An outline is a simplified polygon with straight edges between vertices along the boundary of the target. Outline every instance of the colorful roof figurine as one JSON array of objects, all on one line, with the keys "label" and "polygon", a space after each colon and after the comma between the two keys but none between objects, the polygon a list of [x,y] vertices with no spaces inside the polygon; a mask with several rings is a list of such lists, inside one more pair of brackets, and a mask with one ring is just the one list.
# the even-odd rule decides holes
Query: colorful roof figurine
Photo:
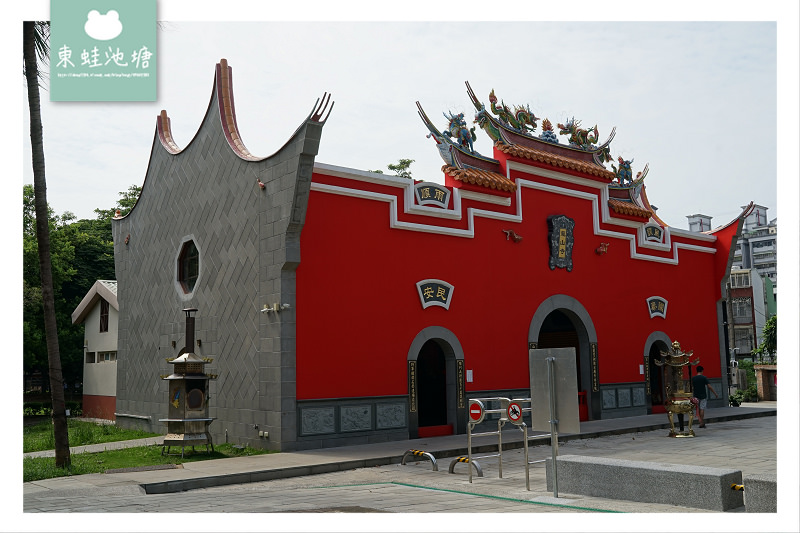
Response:
[{"label": "colorful roof figurine", "polygon": [[535,116],[528,106],[515,106],[513,111],[502,101],[497,105],[497,98],[493,89],[489,94],[490,108],[487,112],[486,105],[478,99],[468,82],[465,82],[468,94],[477,112],[475,120],[494,142],[504,145],[517,146],[557,154],[564,157],[581,160],[603,168],[603,164],[611,160],[609,145],[615,134],[615,127],[606,141],[596,146],[598,131],[596,126],[591,130],[580,129],[580,122],[573,118],[559,125],[561,135],[569,135],[569,144],[560,144],[548,118],[542,122],[543,133],[537,138],[533,134],[536,128],[536,122],[540,118]]},{"label": "colorful roof figurine", "polygon": [[616,213],[648,219],[655,214],[646,198],[644,180],[649,170],[649,164],[646,164],[642,171],[637,172],[636,178],[632,178],[632,167],[633,159],[626,160],[619,156],[618,160],[619,168],[612,164],[615,176],[613,181],[609,185],[609,207]]},{"label": "colorful roof figurine", "polygon": [[[489,110],[477,97],[468,82],[465,82],[468,94],[477,112],[474,121],[494,142],[495,154],[500,153],[517,158],[582,173],[608,185],[608,209],[612,216],[646,223],[652,221],[663,228],[667,226],[656,215],[645,194],[644,180],[649,170],[648,164],[633,178],[632,161],[618,156],[618,165],[611,164],[612,170],[606,169],[605,164],[611,161],[610,144],[616,134],[616,127],[604,142],[598,145],[599,134],[597,124],[588,130],[581,127],[581,122],[573,117],[557,125],[558,131],[547,117],[541,121],[541,134],[535,135],[540,120],[527,105],[509,106],[496,96],[493,88],[489,95]],[[419,115],[430,131],[427,137],[433,137],[446,164],[441,169],[448,176],[461,182],[507,192],[515,191],[518,185],[508,177],[500,161],[479,154],[474,148],[476,138],[475,127],[469,128],[463,114],[443,113],[449,124],[443,133],[436,128],[417,101]],[[558,135],[567,136],[566,142],[559,141]]]},{"label": "colorful roof figurine", "polygon": [[468,129],[463,114],[443,113],[444,117],[448,120],[448,127],[444,133],[439,131],[427,115],[419,102],[416,102],[418,109],[418,114],[429,130],[428,138],[433,138],[437,144],[440,154],[446,164],[442,169],[446,174],[459,181],[505,191],[511,191],[516,190],[516,185],[503,174],[499,161],[482,155],[474,150],[473,142],[476,140],[475,127]]}]

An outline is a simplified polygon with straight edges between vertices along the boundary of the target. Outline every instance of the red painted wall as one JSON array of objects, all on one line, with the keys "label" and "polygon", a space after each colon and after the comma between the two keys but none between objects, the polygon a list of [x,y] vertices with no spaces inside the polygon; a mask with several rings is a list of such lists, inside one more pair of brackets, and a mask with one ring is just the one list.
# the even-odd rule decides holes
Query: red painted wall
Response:
[{"label": "red painted wall", "polygon": [[[679,249],[679,266],[631,258],[630,240],[594,235],[592,204],[589,200],[527,188],[522,189],[522,223],[475,217],[474,239],[390,228],[390,203],[312,190],[301,240],[301,264],[297,271],[297,399],[310,399],[407,394],[407,352],[415,336],[426,327],[442,326],[458,337],[465,355],[465,368],[473,370],[474,382],[466,384],[466,392],[529,387],[527,342],[531,319],[543,300],[560,293],[578,300],[588,311],[598,336],[599,383],[644,382],[640,369],[648,335],[659,330],[699,357],[709,377],[720,377],[716,302],[719,290],[714,254]],[[574,219],[573,271],[549,268],[548,216],[564,214]],[[401,189],[315,174],[314,182],[397,194],[399,219],[466,229],[467,217],[460,221],[442,221],[433,217],[404,215]],[[422,308],[415,283],[431,277],[455,285],[449,311],[439,307]],[[646,301],[652,295],[668,300],[667,319],[649,317]],[[464,200],[462,206],[516,213],[516,196],[509,209]],[[672,240],[713,248],[715,243],[675,237]],[[524,239],[517,244],[507,239],[503,229],[512,229]],[[602,223],[604,229],[630,234],[636,230]],[[606,255],[594,253],[602,241],[610,243]],[[673,252],[645,252],[656,257],[673,257]]]}]

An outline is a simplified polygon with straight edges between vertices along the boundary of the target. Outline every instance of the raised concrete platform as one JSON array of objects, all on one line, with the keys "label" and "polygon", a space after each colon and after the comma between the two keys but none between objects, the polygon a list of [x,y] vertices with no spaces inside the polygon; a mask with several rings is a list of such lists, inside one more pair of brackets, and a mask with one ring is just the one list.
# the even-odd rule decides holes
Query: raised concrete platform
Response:
[{"label": "raised concrete platform", "polygon": [[777,513],[777,476],[768,474],[751,474],[743,476],[744,494],[744,502],[747,513]]},{"label": "raised concrete platform", "polygon": [[[731,485],[741,483],[743,473],[739,470],[596,457],[564,455],[557,458],[557,479],[559,493],[565,493],[651,503],[662,503],[718,511],[725,511],[744,506],[742,491],[731,490]],[[552,458],[547,458],[546,463],[547,491],[553,490]]]}]

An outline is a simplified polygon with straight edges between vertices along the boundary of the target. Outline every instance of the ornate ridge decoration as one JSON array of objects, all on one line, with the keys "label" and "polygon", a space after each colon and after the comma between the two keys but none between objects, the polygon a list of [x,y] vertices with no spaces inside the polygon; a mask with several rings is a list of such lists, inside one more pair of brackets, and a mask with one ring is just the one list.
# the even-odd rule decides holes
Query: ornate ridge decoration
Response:
[{"label": "ornate ridge decoration", "polygon": [[535,121],[539,120],[530,109],[528,105],[515,107],[513,112],[501,100],[501,107],[496,107],[497,99],[493,88],[489,96],[489,98],[492,112],[496,115],[503,124],[521,133],[526,134],[531,133],[536,130],[537,125]]},{"label": "ornate ridge decoration", "polygon": [[568,135],[569,144],[584,150],[591,151],[598,138],[598,130],[596,124],[592,129],[588,130],[579,127],[581,122],[573,117],[566,121],[566,124],[557,123],[560,135]]},{"label": "ornate ridge decoration", "polygon": [[[307,120],[324,124],[327,120],[332,112],[333,107],[335,103],[331,103],[330,100],[332,95],[326,92],[325,92],[321,99],[317,99],[313,110]],[[332,106],[327,110],[327,115],[325,114],[328,104]]]},{"label": "ornate ridge decoration", "polygon": [[456,180],[475,185],[479,185],[502,191],[513,192],[517,190],[517,185],[503,175],[493,172],[475,168],[457,168],[453,166],[444,165],[441,170]]},{"label": "ornate ridge decoration", "polygon": [[238,129],[233,99],[232,82],[232,69],[227,65],[227,60],[223,58],[216,66],[217,78],[216,88],[218,97],[218,101],[222,123],[224,133],[229,143],[236,153],[242,158],[248,160],[257,160],[257,158],[251,154],[242,141]]},{"label": "ornate ridge decoration", "polygon": [[581,171],[611,181],[614,177],[614,173],[603,168],[586,162],[551,153],[538,150],[519,145],[512,145],[506,144],[501,141],[495,141],[495,147],[502,152],[517,157],[522,157],[536,161],[574,170]]},{"label": "ornate ridge decoration", "polygon": [[615,212],[621,214],[632,216],[641,217],[649,220],[652,214],[650,210],[638,206],[632,203],[612,198],[608,200],[609,207]]},{"label": "ornate ridge decoration", "polygon": [[[215,75],[214,86],[212,94],[217,96],[217,107],[223,133],[229,145],[236,155],[243,159],[250,161],[257,161],[262,159],[255,156],[247,149],[242,140],[237,126],[232,85],[232,69],[228,64],[226,59],[222,58],[215,68]],[[164,109],[157,118],[157,134],[162,145],[169,153],[174,155],[183,151],[175,142],[172,135],[170,121]],[[322,124],[326,121],[333,109],[333,105],[330,100],[331,96],[326,92],[321,99],[318,99],[311,113],[306,120]]]},{"label": "ornate ridge decoration", "polygon": [[642,171],[638,172],[635,179],[632,176],[632,171],[631,166],[634,160],[624,160],[620,155],[617,160],[620,166],[619,170],[614,164],[611,165],[614,170],[615,178],[615,182],[611,184],[612,187],[619,188],[625,188],[634,189],[642,184],[649,170],[649,163],[646,164]]},{"label": "ornate ridge decoration", "polygon": [[[470,167],[499,167],[499,162],[475,152],[472,144],[476,137],[474,132],[475,128],[467,129],[463,113],[444,115],[449,121],[448,130],[443,134],[433,123],[417,100],[418,115],[429,130],[428,138],[433,138],[437,145],[440,155],[447,165],[459,168]],[[462,157],[470,162],[466,165],[461,161]],[[458,142],[453,141],[453,136]]]},{"label": "ornate ridge decoration", "polygon": [[614,128],[606,141],[599,145],[592,144],[597,141],[597,130],[595,126],[591,135],[585,130],[578,129],[579,121],[571,119],[568,123],[572,131],[563,124],[561,134],[571,133],[575,140],[568,145],[560,145],[551,124],[547,118],[542,124],[544,133],[538,138],[531,135],[538,119],[530,110],[528,106],[517,106],[513,113],[503,102],[498,108],[494,89],[490,94],[490,110],[495,116],[487,112],[486,106],[478,99],[468,82],[465,82],[469,96],[476,110],[475,122],[495,141],[508,145],[523,145],[530,149],[539,145],[552,146],[565,156],[574,154],[576,158],[590,162],[602,167],[604,163],[611,160],[609,145],[615,134],[616,128]]},{"label": "ornate ridge decoration", "polygon": [[557,144],[559,143],[557,136],[554,131],[551,121],[548,119],[546,117],[542,123],[542,133],[539,137],[541,140],[552,143]]},{"label": "ornate ridge decoration", "polygon": [[157,120],[157,133],[162,144],[167,151],[172,154],[176,154],[181,151],[173,139],[171,131],[171,123],[166,111],[167,110],[161,110],[160,114]]}]

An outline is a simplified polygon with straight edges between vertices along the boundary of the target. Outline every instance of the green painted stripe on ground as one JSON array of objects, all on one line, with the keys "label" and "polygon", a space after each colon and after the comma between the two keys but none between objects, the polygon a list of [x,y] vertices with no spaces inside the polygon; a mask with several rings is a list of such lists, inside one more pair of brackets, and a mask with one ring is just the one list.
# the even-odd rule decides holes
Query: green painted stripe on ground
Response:
[{"label": "green painted stripe on ground", "polygon": [[398,482],[381,482],[379,483],[347,484],[343,485],[332,485],[312,487],[305,487],[309,489],[334,488],[361,487],[364,486],[387,485],[394,485],[420,489],[424,489],[458,494],[521,503],[557,507],[593,512],[616,513],[622,513],[622,511],[617,511],[570,505],[544,502],[539,502],[506,497],[497,496],[473,493],[448,489],[431,487]]}]

